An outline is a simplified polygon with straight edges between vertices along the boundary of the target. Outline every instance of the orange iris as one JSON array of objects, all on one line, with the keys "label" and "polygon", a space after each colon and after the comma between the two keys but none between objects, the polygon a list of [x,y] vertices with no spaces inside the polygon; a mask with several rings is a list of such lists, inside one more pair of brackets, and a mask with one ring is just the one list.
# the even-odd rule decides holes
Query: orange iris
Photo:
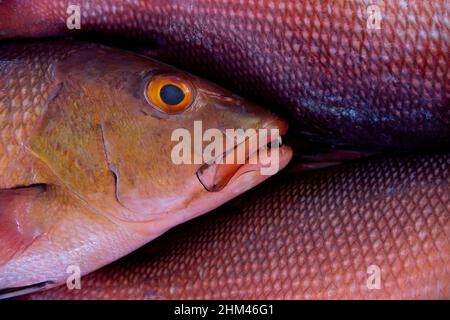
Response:
[{"label": "orange iris", "polygon": [[183,111],[189,107],[193,100],[193,89],[185,80],[180,77],[172,75],[157,75],[150,80],[146,91],[148,99],[153,106],[163,112],[168,113],[178,113]]}]

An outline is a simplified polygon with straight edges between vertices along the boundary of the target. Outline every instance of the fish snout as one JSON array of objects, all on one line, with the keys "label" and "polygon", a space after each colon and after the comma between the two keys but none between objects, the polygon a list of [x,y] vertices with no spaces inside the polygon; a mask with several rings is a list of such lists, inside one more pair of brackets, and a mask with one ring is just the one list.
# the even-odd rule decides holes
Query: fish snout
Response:
[{"label": "fish snout", "polygon": [[262,107],[234,94],[226,92],[220,92],[205,90],[199,90],[202,97],[208,106],[208,112],[222,118],[224,123],[222,125],[228,129],[234,128],[251,129],[279,129],[281,135],[285,134],[288,128],[287,122],[273,113],[267,108]]}]

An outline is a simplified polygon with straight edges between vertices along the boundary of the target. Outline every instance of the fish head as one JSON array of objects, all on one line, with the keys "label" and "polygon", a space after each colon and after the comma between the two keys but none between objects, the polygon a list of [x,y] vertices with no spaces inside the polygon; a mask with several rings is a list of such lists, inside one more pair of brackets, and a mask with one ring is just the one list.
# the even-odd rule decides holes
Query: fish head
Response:
[{"label": "fish head", "polygon": [[[262,164],[258,159],[251,161],[266,144],[276,139],[271,133],[274,129],[281,135],[287,131],[287,123],[269,112],[236,95],[207,81],[164,64],[126,51],[102,47],[78,51],[58,63],[53,71],[60,86],[59,92],[49,104],[45,119],[36,134],[30,148],[48,164],[61,183],[97,211],[121,221],[136,223],[162,221],[159,232],[211,210],[268,178],[270,174],[265,175],[260,172]],[[225,162],[225,155],[262,130],[268,131],[267,139],[252,155],[247,145],[243,163]],[[293,155],[289,147],[275,144],[277,148],[267,150],[267,155],[279,152],[277,170],[285,166]],[[227,129],[251,132],[242,140],[230,138]],[[223,158],[223,164],[216,159]]]}]

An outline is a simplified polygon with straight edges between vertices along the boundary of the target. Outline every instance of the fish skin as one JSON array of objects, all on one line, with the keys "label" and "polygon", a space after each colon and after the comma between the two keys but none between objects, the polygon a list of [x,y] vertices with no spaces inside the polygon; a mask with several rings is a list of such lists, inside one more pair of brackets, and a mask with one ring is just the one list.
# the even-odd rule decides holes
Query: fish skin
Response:
[{"label": "fish skin", "polygon": [[[175,229],[138,251],[81,279],[82,290],[69,290],[64,286],[25,297],[29,299],[449,299],[450,171],[450,153],[385,156],[341,165],[319,171],[279,177],[234,200],[210,215],[197,219]],[[378,265],[381,271],[381,290],[369,290],[366,286],[369,265]]]},{"label": "fish skin", "polygon": [[[289,117],[299,130],[313,139],[335,143],[395,148],[418,148],[450,146],[450,79],[449,56],[450,26],[448,18],[450,8],[447,0],[424,1],[420,0],[389,1],[369,0],[298,1],[202,0],[80,1],[82,14],[81,30],[68,30],[65,24],[68,16],[66,1],[5,0],[0,6],[0,36],[4,38],[86,34],[94,32],[98,35],[138,39],[141,45],[157,43],[160,47],[157,58],[219,82]],[[379,30],[368,29],[369,14],[367,10],[370,5],[379,5],[382,17]]]},{"label": "fish skin", "polygon": [[[94,44],[66,41],[46,41],[37,43],[0,44],[0,242],[5,245],[0,247],[0,299],[4,290],[10,295],[13,290],[38,284],[40,289],[44,284],[56,285],[66,281],[68,266],[76,265],[85,274],[121,257],[146,243],[176,225],[213,209],[269,177],[260,175],[256,170],[235,177],[219,192],[207,192],[196,174],[201,164],[174,165],[171,158],[171,150],[175,143],[170,140],[173,129],[186,128],[192,136],[194,120],[202,120],[204,129],[255,128],[279,128],[282,135],[287,128],[286,123],[269,112],[215,85],[156,61],[122,50]],[[144,93],[147,84],[155,74],[176,75],[191,85],[196,95],[192,105],[181,114],[171,115],[155,110],[147,101]],[[292,154],[289,147],[283,145],[280,149],[280,169],[286,165]]]}]

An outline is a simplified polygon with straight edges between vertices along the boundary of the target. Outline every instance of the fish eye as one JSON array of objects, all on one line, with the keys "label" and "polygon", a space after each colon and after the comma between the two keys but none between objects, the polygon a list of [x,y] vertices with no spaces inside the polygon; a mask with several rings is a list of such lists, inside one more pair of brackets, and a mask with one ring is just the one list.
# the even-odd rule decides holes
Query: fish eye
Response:
[{"label": "fish eye", "polygon": [[146,96],[151,105],[158,110],[170,114],[179,113],[187,109],[192,104],[194,95],[194,91],[189,82],[179,76],[169,75],[155,75],[149,82],[146,89]]}]

